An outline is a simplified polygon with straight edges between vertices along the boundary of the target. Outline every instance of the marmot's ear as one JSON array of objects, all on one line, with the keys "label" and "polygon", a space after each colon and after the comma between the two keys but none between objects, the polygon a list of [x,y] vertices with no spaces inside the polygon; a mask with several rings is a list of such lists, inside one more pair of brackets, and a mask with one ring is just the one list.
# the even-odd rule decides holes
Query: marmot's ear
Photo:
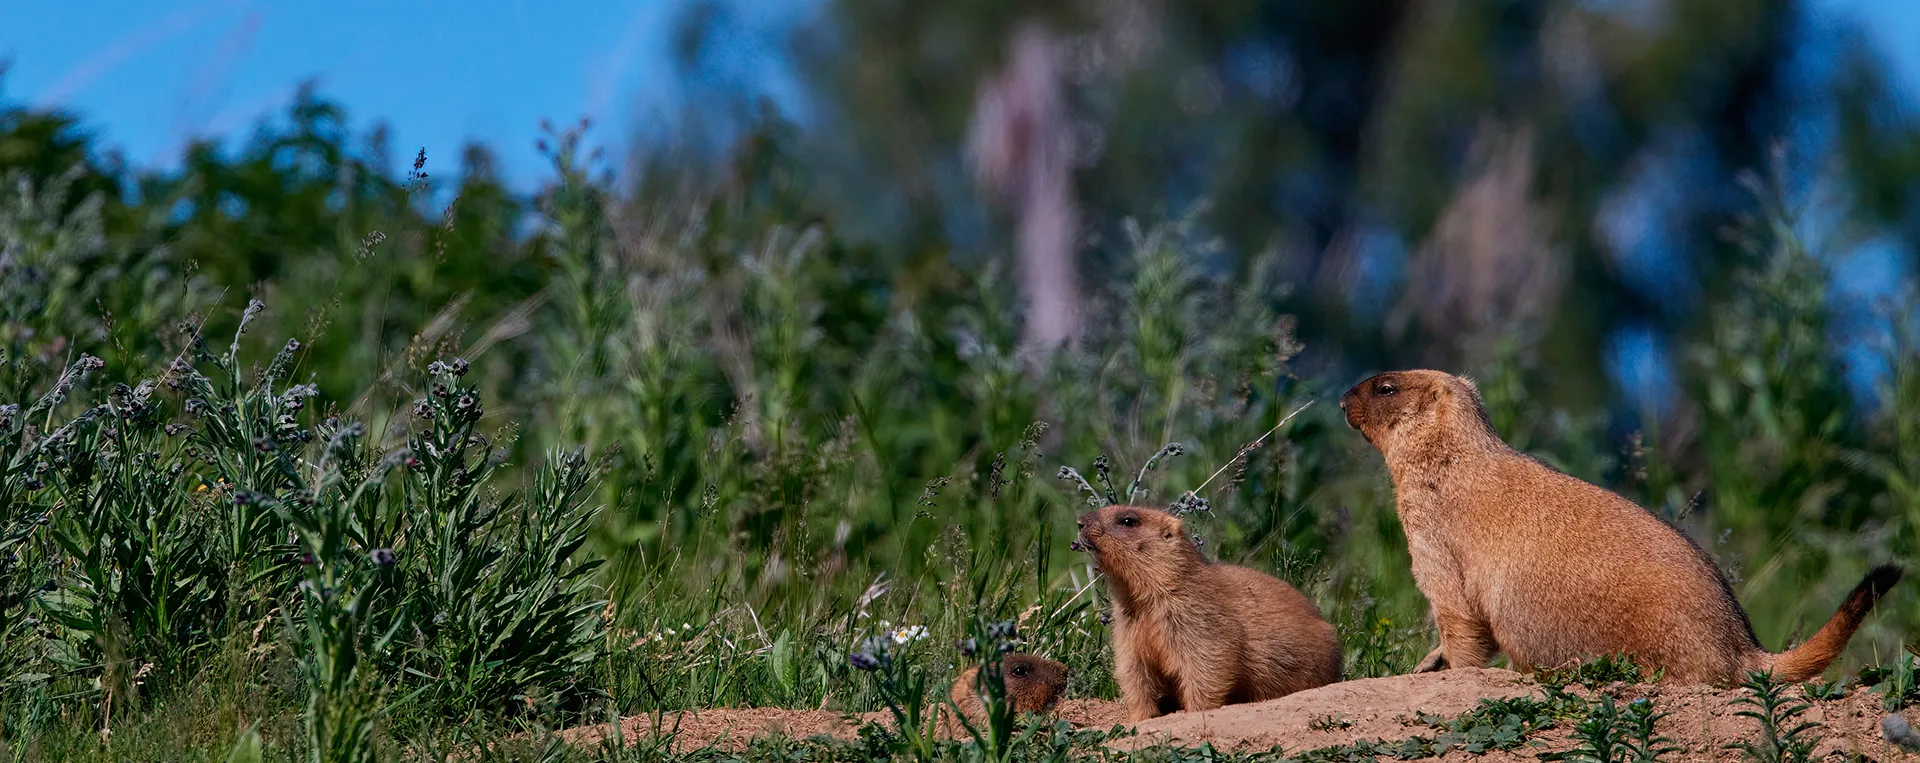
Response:
[{"label": "marmot's ear", "polygon": [[1171,538],[1183,533],[1183,522],[1179,518],[1173,517],[1169,517],[1168,521],[1163,525],[1162,538]]},{"label": "marmot's ear", "polygon": [[1468,401],[1476,405],[1484,405],[1483,396],[1474,379],[1467,376],[1455,376],[1454,378],[1460,391]]},{"label": "marmot's ear", "polygon": [[1455,377],[1472,395],[1479,396],[1480,392],[1475,379],[1468,375],[1460,375]]}]

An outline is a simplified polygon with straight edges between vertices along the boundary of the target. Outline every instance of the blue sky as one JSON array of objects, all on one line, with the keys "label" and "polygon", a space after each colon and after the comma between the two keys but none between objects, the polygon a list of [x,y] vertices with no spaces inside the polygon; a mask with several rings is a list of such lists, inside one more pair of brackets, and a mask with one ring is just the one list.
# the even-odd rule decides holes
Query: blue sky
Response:
[{"label": "blue sky", "polygon": [[[245,0],[87,0],[20,0],[0,4],[0,60],[10,61],[0,94],[10,100],[72,109],[137,166],[172,166],[190,136],[246,137],[260,117],[281,114],[303,80],[316,78],[323,94],[344,105],[356,127],[388,123],[396,167],[422,146],[444,172],[466,142],[479,141],[494,147],[511,182],[526,189],[543,177],[544,161],[534,148],[542,117],[564,127],[584,115],[595,118],[597,135],[615,150],[633,130],[659,124],[686,91],[670,64],[670,23],[682,0],[561,4],[534,2],[384,2],[274,3]],[[781,96],[796,92],[778,53],[783,33],[813,7],[811,0],[754,0],[736,4],[741,30],[725,42],[726,54],[746,71],[761,72],[759,86]]]}]

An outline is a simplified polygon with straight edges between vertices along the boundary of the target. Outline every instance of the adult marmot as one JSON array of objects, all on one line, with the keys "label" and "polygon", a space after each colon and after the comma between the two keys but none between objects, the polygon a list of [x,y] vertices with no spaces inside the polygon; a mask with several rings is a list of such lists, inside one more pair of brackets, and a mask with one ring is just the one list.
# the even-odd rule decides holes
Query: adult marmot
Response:
[{"label": "adult marmot", "polygon": [[1804,681],[1818,676],[1839,654],[1872,606],[1903,575],[1899,566],[1878,566],[1854,589],[1831,620],[1805,644],[1777,656],[1763,650],[1723,574],[1702,549],[1677,530],[1623,497],[1555,470],[1508,447],[1493,430],[1472,382],[1437,371],[1405,371],[1377,375],[1347,390],[1340,403],[1348,422],[1382,453],[1395,485],[1397,512],[1407,535],[1415,581],[1432,606],[1441,642],[1417,670],[1483,666],[1499,650],[1520,670],[1551,667],[1622,652],[1678,681],[1732,686],[1753,670],[1770,670],[1783,681]]},{"label": "adult marmot", "polygon": [[1106,579],[1112,604],[1112,635],[1116,675],[1130,720],[1137,721],[1180,710],[1194,711],[1275,698],[1340,680],[1341,646],[1333,628],[1306,597],[1283,581],[1250,569],[1205,560],[1176,517],[1152,509],[1115,505],[1080,515],[1078,544],[1091,552]]},{"label": "adult marmot", "polygon": [[[1002,659],[1002,677],[1008,697],[1017,713],[1044,713],[1051,711],[1063,693],[1069,676],[1069,669],[1063,664],[1030,654],[1012,653]],[[983,723],[985,716],[984,704],[976,684],[980,667],[969,667],[957,677],[950,691],[950,697],[960,710],[975,724]]]}]

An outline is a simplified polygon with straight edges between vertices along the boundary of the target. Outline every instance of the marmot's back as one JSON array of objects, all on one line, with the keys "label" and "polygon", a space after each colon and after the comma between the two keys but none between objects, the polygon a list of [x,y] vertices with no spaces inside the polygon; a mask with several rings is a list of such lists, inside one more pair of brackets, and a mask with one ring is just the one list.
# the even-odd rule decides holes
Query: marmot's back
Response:
[{"label": "marmot's back", "polygon": [[1721,572],[1704,552],[1678,530],[1623,497],[1517,455],[1502,466],[1509,489],[1482,497],[1497,504],[1490,513],[1530,512],[1533,518],[1513,523],[1521,532],[1495,534],[1501,547],[1486,549],[1493,559],[1506,560],[1470,566],[1469,579],[1477,582],[1498,605],[1486,608],[1494,638],[1516,664],[1558,665],[1603,654],[1630,653],[1649,663],[1666,666],[1676,679],[1722,683],[1735,680],[1746,653],[1760,650],[1750,625]]}]

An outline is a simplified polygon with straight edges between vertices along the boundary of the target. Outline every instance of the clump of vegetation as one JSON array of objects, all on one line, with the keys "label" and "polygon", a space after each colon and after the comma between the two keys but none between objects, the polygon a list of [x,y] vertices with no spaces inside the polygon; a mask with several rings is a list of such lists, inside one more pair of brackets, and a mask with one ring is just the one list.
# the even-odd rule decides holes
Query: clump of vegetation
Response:
[{"label": "clump of vegetation", "polygon": [[1627,703],[1624,708],[1617,706],[1612,695],[1601,694],[1596,702],[1590,703],[1586,716],[1573,728],[1572,737],[1579,744],[1571,750],[1562,753],[1542,754],[1542,760],[1590,761],[1596,763],[1653,763],[1668,755],[1683,751],[1667,737],[1658,734],[1654,725],[1667,714],[1656,711],[1651,700],[1643,698]]},{"label": "clump of vegetation", "polygon": [[[1405,760],[1440,756],[1450,751],[1462,751],[1475,755],[1497,750],[1515,750],[1526,744],[1533,734],[1550,727],[1567,712],[1567,703],[1580,701],[1564,695],[1542,699],[1523,697],[1483,699],[1472,709],[1452,719],[1422,712],[1416,716],[1417,722],[1438,732],[1430,735],[1418,734],[1394,741],[1370,740],[1309,750],[1283,757],[1274,752],[1275,759],[1303,763],[1325,763],[1372,760],[1387,758]],[[1331,720],[1326,725],[1316,721],[1312,724],[1316,729],[1329,730],[1340,726]]]},{"label": "clump of vegetation", "polygon": [[[599,508],[591,503],[594,469],[581,454],[554,455],[524,488],[500,489],[492,478],[501,461],[478,426],[483,410],[464,359],[430,363],[429,394],[414,406],[412,420],[392,424],[405,445],[380,450],[365,424],[341,419],[313,385],[289,383],[297,340],[248,374],[237,337],[247,329],[245,316],[226,354],[210,354],[196,332],[160,377],[111,388],[103,401],[66,420],[54,415],[103,364],[90,356],[77,361],[5,428],[4,503],[28,520],[11,545],[13,606],[25,627],[7,640],[18,673],[6,685],[14,723],[31,729],[37,704],[87,698],[103,733],[140,705],[156,665],[202,662],[221,639],[244,639],[243,667],[273,657],[261,638],[276,621],[285,630],[291,667],[304,686],[305,747],[316,760],[371,760],[374,724],[393,706],[416,706],[455,716],[541,691],[574,703],[603,646],[593,560],[577,557]],[[49,430],[29,422],[61,421]]]},{"label": "clump of vegetation", "polygon": [[1591,690],[1617,683],[1659,682],[1662,674],[1658,669],[1648,670],[1627,654],[1608,655],[1562,667],[1537,671],[1533,676],[1533,680],[1545,686],[1562,687],[1578,685]]},{"label": "clump of vegetation", "polygon": [[1741,753],[1743,759],[1768,763],[1803,763],[1812,759],[1814,749],[1819,744],[1818,724],[1799,719],[1811,706],[1806,702],[1786,695],[1787,686],[1776,681],[1770,672],[1756,671],[1743,683],[1743,688],[1751,694],[1737,699],[1734,703],[1749,708],[1736,712],[1738,716],[1753,719],[1758,727],[1758,739],[1730,743],[1727,748]]},{"label": "clump of vegetation", "polygon": [[1863,666],[1856,678],[1860,685],[1872,688],[1881,695],[1883,708],[1886,712],[1893,713],[1920,701],[1920,661],[1912,654],[1913,648],[1909,647],[1907,652],[1900,654],[1891,665]]},{"label": "clump of vegetation", "polygon": [[1517,697],[1505,699],[1484,699],[1472,710],[1450,720],[1423,716],[1421,721],[1442,732],[1420,744],[1424,755],[1438,756],[1453,748],[1476,754],[1494,750],[1508,750],[1517,748],[1526,741],[1529,735],[1552,724],[1554,719],[1565,712],[1560,700],[1553,698],[1538,700],[1528,697]]}]

